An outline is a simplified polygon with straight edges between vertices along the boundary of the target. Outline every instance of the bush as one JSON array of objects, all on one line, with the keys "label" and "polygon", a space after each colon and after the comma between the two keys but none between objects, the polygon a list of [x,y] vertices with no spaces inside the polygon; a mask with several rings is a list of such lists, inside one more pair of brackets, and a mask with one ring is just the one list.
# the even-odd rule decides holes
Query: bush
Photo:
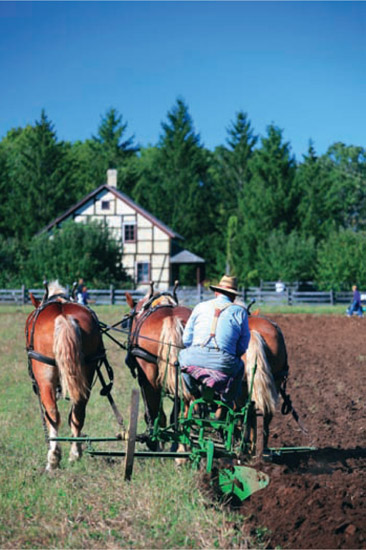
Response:
[{"label": "bush", "polygon": [[262,279],[275,281],[280,278],[289,282],[312,280],[315,274],[316,264],[316,252],[315,241],[313,237],[307,238],[304,237],[296,231],[292,231],[289,235],[284,234],[281,230],[274,230],[265,241],[260,244],[257,251],[258,257],[257,269]]},{"label": "bush", "polygon": [[316,278],[319,288],[323,289],[348,290],[355,284],[366,288],[366,232],[355,232],[352,230],[342,230],[339,232],[334,232],[330,234],[329,238],[320,245],[318,251],[318,262]]},{"label": "bush", "polygon": [[92,288],[104,288],[112,283],[117,287],[130,286],[131,282],[122,265],[122,250],[121,243],[112,238],[106,225],[94,222],[88,224],[68,222],[59,229],[56,229],[51,236],[47,233],[34,237],[31,243],[27,260],[25,264],[23,280],[28,287],[37,286],[45,279],[50,280],[57,279],[64,285],[71,284],[80,277],[84,278]]}]

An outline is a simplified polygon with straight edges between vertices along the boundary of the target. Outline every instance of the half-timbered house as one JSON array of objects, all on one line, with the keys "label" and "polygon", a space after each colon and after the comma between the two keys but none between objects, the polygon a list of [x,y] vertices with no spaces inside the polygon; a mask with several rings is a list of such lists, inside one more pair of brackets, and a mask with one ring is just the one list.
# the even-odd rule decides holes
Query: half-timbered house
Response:
[{"label": "half-timbered house", "polygon": [[90,193],[60,216],[53,220],[43,231],[52,232],[53,227],[59,227],[66,221],[71,219],[77,222],[87,222],[93,220],[104,221],[110,229],[112,236],[122,242],[123,250],[123,267],[138,287],[147,284],[153,279],[157,289],[164,290],[170,287],[179,275],[179,265],[184,264],[192,264],[196,265],[197,283],[203,278],[204,260],[183,248],[183,237],[136,203],[124,193],[117,189],[117,170],[107,170],[107,182]]}]

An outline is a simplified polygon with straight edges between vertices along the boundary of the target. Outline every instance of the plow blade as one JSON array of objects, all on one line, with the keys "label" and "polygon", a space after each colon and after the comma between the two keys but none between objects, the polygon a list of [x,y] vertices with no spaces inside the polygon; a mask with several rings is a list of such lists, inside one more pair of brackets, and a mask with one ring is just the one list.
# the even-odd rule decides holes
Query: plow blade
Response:
[{"label": "plow blade", "polygon": [[269,483],[270,477],[266,474],[258,471],[252,468],[243,466],[235,466],[229,470],[228,468],[220,470],[219,475],[219,485],[223,494],[228,495],[234,495],[242,501],[244,500],[257,491],[266,487]]}]

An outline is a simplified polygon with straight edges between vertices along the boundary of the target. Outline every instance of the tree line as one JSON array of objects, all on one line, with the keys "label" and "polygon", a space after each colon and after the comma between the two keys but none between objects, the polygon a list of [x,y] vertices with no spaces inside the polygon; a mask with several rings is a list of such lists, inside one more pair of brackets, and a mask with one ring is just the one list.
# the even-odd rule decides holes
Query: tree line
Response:
[{"label": "tree line", "polygon": [[[22,283],[37,285],[43,276],[63,278],[69,282],[81,274],[96,287],[111,283],[124,286],[129,281],[123,269],[123,249],[110,236],[107,229],[97,225],[72,224],[49,239],[47,235],[38,234],[49,222],[105,181],[107,168],[118,169],[118,188],[185,238],[184,246],[206,260],[206,279],[215,281],[226,270],[237,276],[241,285],[256,285],[260,280],[315,281],[321,289],[347,289],[353,284],[366,285],[366,150],[362,147],[338,142],[330,145],[325,155],[318,155],[312,142],[302,160],[297,162],[279,127],[270,123],[264,136],[258,136],[246,112],[240,110],[229,123],[225,142],[211,151],[204,146],[184,100],[178,98],[162,123],[160,137],[155,145],[141,147],[128,132],[128,124],[115,108],[109,108],[101,118],[96,134],[84,141],[68,142],[59,140],[54,125],[43,109],[35,124],[9,130],[0,143],[0,286],[4,287]],[[180,274],[183,281],[189,283],[191,274],[188,269]]]}]

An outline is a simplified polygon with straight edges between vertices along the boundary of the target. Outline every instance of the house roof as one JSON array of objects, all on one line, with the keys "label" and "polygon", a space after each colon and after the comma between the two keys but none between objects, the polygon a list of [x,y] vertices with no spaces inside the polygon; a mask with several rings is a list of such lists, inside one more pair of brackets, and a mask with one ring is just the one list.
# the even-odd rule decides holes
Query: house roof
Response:
[{"label": "house roof", "polygon": [[184,238],[147,211],[136,203],[129,197],[125,194],[117,189],[106,184],[103,184],[87,195],[85,197],[62,214],[49,223],[46,227],[42,229],[39,233],[49,231],[55,226],[56,226],[73,214],[77,210],[104,190],[110,192],[123,201],[136,211],[146,218],[153,224],[170,236],[171,238],[184,239]]},{"label": "house roof", "polygon": [[205,260],[202,258],[185,249],[186,250],[183,250],[177,254],[171,257],[170,262],[172,264],[190,264],[205,263]]}]

